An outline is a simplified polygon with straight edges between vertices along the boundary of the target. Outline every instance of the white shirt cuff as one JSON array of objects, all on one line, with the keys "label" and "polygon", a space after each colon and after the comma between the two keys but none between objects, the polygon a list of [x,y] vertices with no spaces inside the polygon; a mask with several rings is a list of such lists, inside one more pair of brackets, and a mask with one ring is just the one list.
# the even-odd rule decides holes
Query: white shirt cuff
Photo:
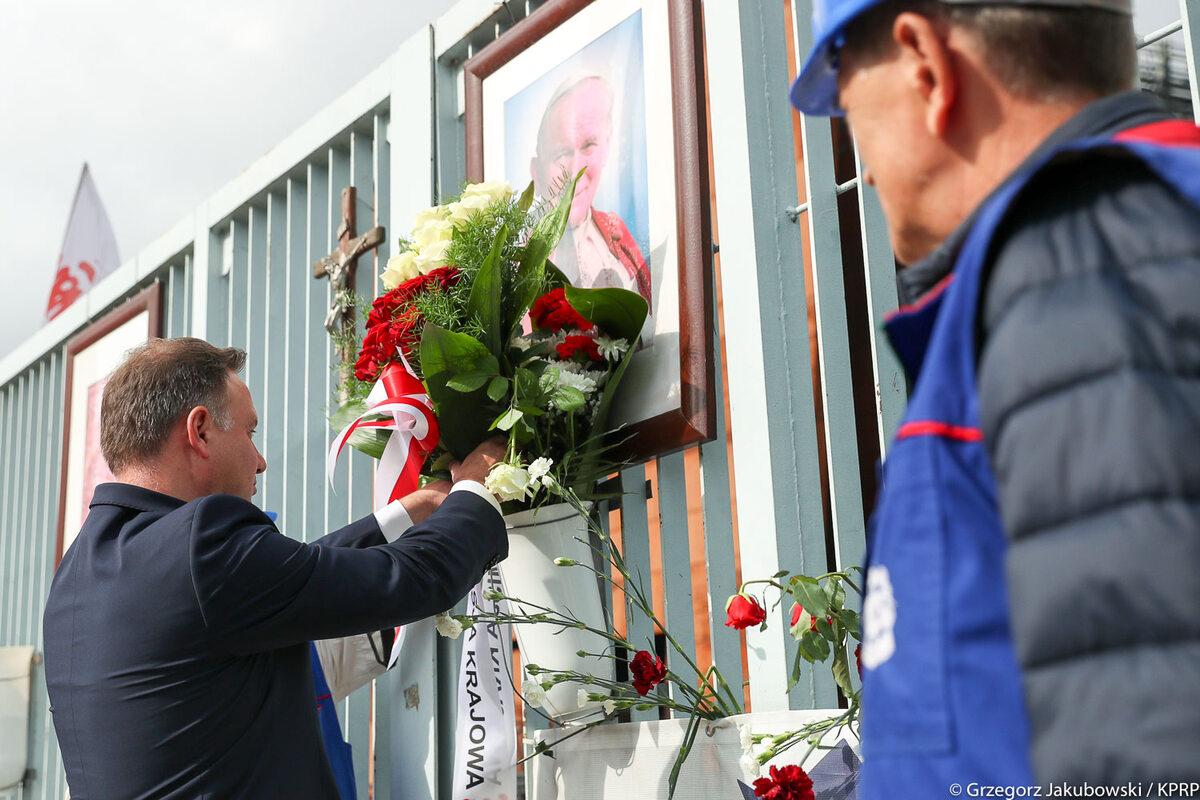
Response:
[{"label": "white shirt cuff", "polygon": [[[395,500],[373,513],[387,542],[393,542],[406,532],[414,524],[411,517],[400,500]],[[502,514],[501,507],[493,494],[485,489],[483,485],[476,481],[470,480],[465,480],[455,483],[449,492],[462,491],[467,491],[483,498],[495,509],[497,513]]]},{"label": "white shirt cuff", "polygon": [[381,509],[373,512],[378,524],[387,542],[393,542],[414,525],[408,512],[400,501],[396,499]]},{"label": "white shirt cuff", "polygon": [[462,480],[453,485],[450,492],[461,491],[468,491],[484,499],[495,509],[497,513],[502,515],[502,511],[499,503],[493,494],[485,489],[481,483],[471,480]]}]

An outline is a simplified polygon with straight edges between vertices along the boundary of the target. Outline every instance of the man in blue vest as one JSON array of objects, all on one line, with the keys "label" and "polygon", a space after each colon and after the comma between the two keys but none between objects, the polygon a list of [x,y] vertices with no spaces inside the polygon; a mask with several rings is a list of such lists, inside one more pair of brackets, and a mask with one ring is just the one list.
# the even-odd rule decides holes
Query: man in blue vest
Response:
[{"label": "man in blue vest", "polygon": [[901,308],[888,322],[888,335],[914,380],[909,406],[885,465],[883,488],[869,539],[863,651],[863,797],[1030,796],[1031,786],[1128,788],[1132,797],[1173,793],[1166,781],[1200,781],[1200,413],[1200,130],[1174,119],[1151,97],[1133,92],[1137,62],[1128,0],[950,0],[814,0],[814,48],[792,89],[792,102],[805,114],[845,114],[862,156],[864,180],[877,187],[898,262]]}]

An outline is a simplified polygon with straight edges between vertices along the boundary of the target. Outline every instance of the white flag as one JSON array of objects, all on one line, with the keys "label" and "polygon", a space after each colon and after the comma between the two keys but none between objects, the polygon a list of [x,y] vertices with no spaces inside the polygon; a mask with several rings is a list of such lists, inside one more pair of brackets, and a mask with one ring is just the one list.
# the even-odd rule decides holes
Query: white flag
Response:
[{"label": "white flag", "polygon": [[[516,738],[512,683],[510,677],[512,653],[511,634],[507,625],[485,625],[477,623],[465,632],[459,684],[453,791],[453,800],[516,800]],[[480,608],[491,614],[496,611],[497,601],[483,599],[483,591],[487,589],[504,592],[498,568],[492,567],[469,595],[467,615],[475,615]]]},{"label": "white flag", "polygon": [[116,269],[119,264],[118,251],[110,223],[85,163],[80,179],[59,258],[59,263],[46,310],[46,321],[52,320],[104,277]]}]

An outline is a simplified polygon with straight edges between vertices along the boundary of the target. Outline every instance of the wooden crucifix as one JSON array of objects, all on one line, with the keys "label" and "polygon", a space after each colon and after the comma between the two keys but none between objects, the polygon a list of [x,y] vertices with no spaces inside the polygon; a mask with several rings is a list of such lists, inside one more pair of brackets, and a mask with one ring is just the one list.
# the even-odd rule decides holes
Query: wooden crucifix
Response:
[{"label": "wooden crucifix", "polygon": [[338,248],[314,264],[313,276],[318,279],[328,276],[332,287],[331,306],[325,320],[325,328],[331,334],[343,333],[341,358],[344,362],[353,363],[356,353],[350,351],[351,334],[354,326],[354,306],[352,293],[355,282],[356,266],[359,256],[381,244],[385,239],[385,227],[377,226],[360,236],[356,236],[355,227],[356,190],[352,185],[342,189],[341,198],[342,219],[338,232]]}]

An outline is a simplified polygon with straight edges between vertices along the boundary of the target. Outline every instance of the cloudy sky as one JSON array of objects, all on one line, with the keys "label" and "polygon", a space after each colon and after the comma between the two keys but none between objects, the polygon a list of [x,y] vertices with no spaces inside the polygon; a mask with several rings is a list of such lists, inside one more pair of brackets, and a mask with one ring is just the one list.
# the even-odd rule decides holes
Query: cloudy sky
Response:
[{"label": "cloudy sky", "polygon": [[[0,3],[0,93],[5,115],[0,130],[0,305],[0,357],[40,326],[81,165],[86,161],[111,220],[122,259],[130,258],[393,53],[411,34],[453,5],[453,0],[217,0],[200,3],[166,3],[143,0],[40,0],[25,2]],[[1136,0],[1138,32],[1147,32],[1179,18],[1176,0]]]}]

